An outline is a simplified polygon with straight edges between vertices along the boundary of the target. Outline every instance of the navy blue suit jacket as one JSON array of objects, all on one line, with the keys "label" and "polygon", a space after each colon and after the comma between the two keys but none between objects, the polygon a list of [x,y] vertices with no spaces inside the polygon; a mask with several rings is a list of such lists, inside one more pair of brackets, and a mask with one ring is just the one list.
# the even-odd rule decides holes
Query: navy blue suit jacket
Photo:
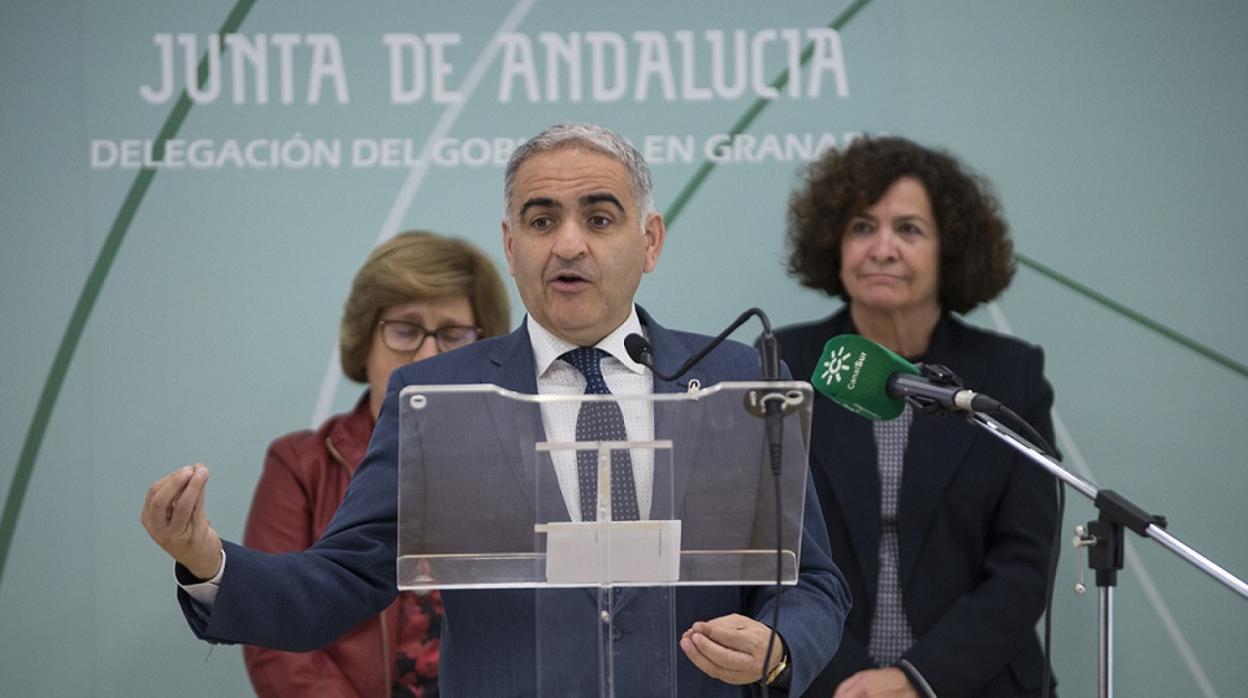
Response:
[{"label": "navy blue suit jacket", "polygon": [[[1054,478],[975,427],[952,418],[938,419],[916,415],[910,430],[898,503],[899,572],[905,612],[915,636],[915,644],[903,655],[925,676],[939,696],[1038,696],[1043,673],[1042,653],[1034,628],[1044,606],[1044,588],[1056,510]],[[829,697],[839,683],[857,671],[875,667],[867,652],[879,570],[880,484],[872,422],[841,407],[819,394],[815,402],[810,466],[829,529],[832,554],[844,572],[855,600],[838,653],[806,695]],[[1037,346],[971,327],[948,315],[937,323],[924,361],[946,365],[962,378],[966,386],[1001,400],[1053,443],[1050,410],[1054,395],[1043,375],[1043,353]],[[800,380],[813,374],[827,339],[855,331],[847,308],[824,320],[777,331],[782,357]]]},{"label": "navy blue suit jacket", "polygon": [[[211,614],[201,614],[189,597],[179,589],[185,615],[197,637],[216,642],[239,642],[301,652],[323,646],[385,607],[395,595],[397,447],[398,439],[397,395],[406,384],[490,383],[519,392],[536,393],[532,348],[524,325],[515,332],[402,368],[394,373],[368,452],[325,536],[306,552],[269,556],[225,541],[227,565]],[[439,680],[445,696],[534,695],[537,686],[535,640],[539,605],[546,624],[555,608],[566,632],[548,633],[541,641],[555,644],[556,651],[544,650],[544,657],[567,657],[564,662],[543,666],[544,684],[557,677],[563,695],[598,694],[593,672],[585,669],[586,658],[594,654],[592,630],[598,611],[596,596],[583,589],[558,590],[446,591]],[[835,653],[850,602],[845,582],[829,556],[826,531],[813,486],[807,482],[799,583],[784,594],[779,630],[791,655],[793,696],[799,694]],[[665,590],[618,591],[615,644],[618,656],[628,657],[632,630],[639,644],[647,636],[637,624],[674,604],[678,632],[699,621],[737,612],[771,623],[772,595],[763,587],[700,587]],[[686,375],[707,386],[727,380],[747,380],[759,377],[759,354],[746,346],[727,342]],[[668,373],[710,340],[703,336],[666,330],[638,309],[653,346],[659,372]],[[745,688],[726,685],[703,674],[681,654],[677,659],[676,680],[681,696],[742,696]],[[628,681],[647,682],[652,673],[624,672],[616,695],[632,695]],[[655,392],[684,391],[684,385],[655,380]]]}]

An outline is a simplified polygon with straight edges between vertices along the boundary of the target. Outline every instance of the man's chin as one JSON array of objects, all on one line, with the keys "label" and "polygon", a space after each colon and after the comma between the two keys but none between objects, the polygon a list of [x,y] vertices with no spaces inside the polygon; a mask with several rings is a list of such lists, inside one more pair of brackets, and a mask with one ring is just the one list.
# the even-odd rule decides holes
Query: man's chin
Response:
[{"label": "man's chin", "polygon": [[591,346],[610,333],[613,327],[607,327],[607,323],[601,316],[587,313],[566,313],[561,313],[548,315],[549,324],[542,324],[551,332],[562,339],[578,346]]}]

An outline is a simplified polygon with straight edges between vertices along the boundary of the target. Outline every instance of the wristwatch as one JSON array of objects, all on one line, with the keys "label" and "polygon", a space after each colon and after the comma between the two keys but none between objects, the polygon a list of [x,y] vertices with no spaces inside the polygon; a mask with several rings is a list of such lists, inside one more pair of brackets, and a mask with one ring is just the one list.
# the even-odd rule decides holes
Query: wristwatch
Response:
[{"label": "wristwatch", "polygon": [[765,684],[768,686],[782,686],[788,683],[790,672],[788,648],[782,646],[782,656],[779,662],[771,669],[766,678]]}]

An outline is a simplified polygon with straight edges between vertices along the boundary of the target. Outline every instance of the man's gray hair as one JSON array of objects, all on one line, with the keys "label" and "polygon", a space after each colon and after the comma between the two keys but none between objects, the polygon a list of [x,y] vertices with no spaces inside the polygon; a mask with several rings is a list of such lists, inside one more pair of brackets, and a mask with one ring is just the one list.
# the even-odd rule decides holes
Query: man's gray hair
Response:
[{"label": "man's gray hair", "polygon": [[522,164],[535,155],[568,147],[585,147],[613,158],[625,166],[629,174],[641,224],[643,226],[647,215],[655,212],[652,191],[653,187],[650,169],[639,152],[624,137],[612,130],[593,124],[573,122],[560,122],[544,130],[517,148],[511,155],[505,172],[504,213],[509,219],[511,212],[510,208],[515,188],[515,177]]}]

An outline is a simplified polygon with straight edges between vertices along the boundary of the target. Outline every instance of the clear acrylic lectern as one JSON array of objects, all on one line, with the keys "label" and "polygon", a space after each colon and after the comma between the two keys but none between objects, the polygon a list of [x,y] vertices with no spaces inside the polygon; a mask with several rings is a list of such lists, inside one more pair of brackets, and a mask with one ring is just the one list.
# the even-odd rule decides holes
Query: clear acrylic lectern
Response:
[{"label": "clear acrylic lectern", "polygon": [[[529,589],[534,596],[533,638],[537,695],[674,696],[681,627],[675,627],[677,587],[775,584],[779,525],[781,583],[796,584],[800,553],[811,409],[811,385],[793,381],[723,383],[686,392],[642,395],[527,395],[488,385],[408,386],[400,395],[398,586],[402,590]],[[630,428],[628,442],[549,441],[542,423],[573,424],[582,401],[615,401]],[[621,521],[611,512],[610,452],[628,449],[640,517]],[[764,432],[763,403],[772,399],[783,405],[783,463],[778,480],[773,475]],[[578,482],[577,451],[597,454],[597,495],[592,516],[582,514]],[[587,644],[577,657],[567,657],[568,638],[584,636]],[[777,522],[777,486],[781,513]]]}]

